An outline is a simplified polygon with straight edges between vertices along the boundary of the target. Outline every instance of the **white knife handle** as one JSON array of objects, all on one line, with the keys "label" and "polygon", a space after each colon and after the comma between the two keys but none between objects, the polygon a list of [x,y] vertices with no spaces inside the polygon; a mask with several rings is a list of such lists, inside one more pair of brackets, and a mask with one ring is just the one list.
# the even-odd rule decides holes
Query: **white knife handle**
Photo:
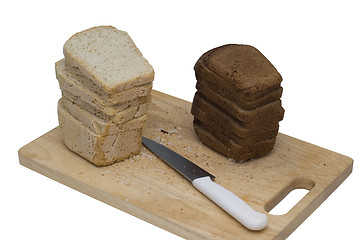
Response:
[{"label": "white knife handle", "polygon": [[210,177],[206,176],[193,180],[192,183],[196,189],[197,189],[205,195],[228,213],[246,227],[251,230],[259,230],[263,229],[267,226],[268,220],[266,214],[257,212],[241,199],[237,196],[228,190],[212,181]]}]

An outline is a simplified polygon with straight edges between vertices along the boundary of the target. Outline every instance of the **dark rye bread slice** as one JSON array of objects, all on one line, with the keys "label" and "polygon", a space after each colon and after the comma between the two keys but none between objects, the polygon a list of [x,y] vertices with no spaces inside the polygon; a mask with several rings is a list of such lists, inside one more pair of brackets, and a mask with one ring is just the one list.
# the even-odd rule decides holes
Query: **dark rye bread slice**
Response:
[{"label": "dark rye bread slice", "polygon": [[223,143],[228,147],[231,149],[235,149],[235,151],[241,154],[247,153],[257,149],[258,148],[273,145],[276,139],[276,135],[274,138],[266,139],[257,142],[253,144],[245,144],[245,145],[237,143],[231,139],[226,137],[218,131],[209,131],[205,128],[204,127],[203,123],[201,123],[198,121],[194,121],[193,124],[194,126],[199,127],[203,130],[207,132]]},{"label": "dark rye bread slice", "polygon": [[217,83],[217,84],[211,83],[213,82],[208,81],[204,78],[197,77],[197,79],[202,79],[197,81],[196,87],[198,91],[204,92],[208,89],[214,92],[237,105],[241,108],[247,110],[251,110],[279,99],[280,99],[282,95],[283,89],[284,88],[280,87],[259,98],[252,101],[245,101],[237,96],[235,88],[228,88],[230,89],[225,88],[222,84]]},{"label": "dark rye bread slice", "polygon": [[248,148],[244,153],[242,148],[239,145],[233,144],[226,145],[228,144],[222,142],[206,131],[198,125],[194,125],[194,127],[196,134],[202,143],[222,154],[227,157],[239,162],[246,161],[255,158],[263,156],[271,152],[275,144],[276,139],[269,140],[259,143],[256,147],[252,146],[248,152]]},{"label": "dark rye bread slice", "polygon": [[262,118],[266,121],[274,121],[278,122],[283,119],[284,114],[284,110],[281,106],[281,101],[277,100],[273,102],[257,108],[252,110],[246,110],[240,108],[236,105],[223,98],[215,93],[208,91],[204,93],[196,91],[192,105],[193,106],[200,108],[212,109],[216,111],[216,115],[220,116],[221,115],[226,114],[230,116],[236,120],[241,126],[250,128],[253,127],[258,127],[258,124],[262,124]]},{"label": "dark rye bread slice", "polygon": [[208,120],[208,118],[202,116],[206,116],[203,114],[199,114],[194,117],[194,124],[196,123],[197,125],[202,127],[202,128],[208,132],[213,133],[214,136],[216,136],[215,132],[216,133],[220,133],[222,137],[223,136],[227,138],[231,139],[236,143],[244,146],[247,145],[253,145],[261,141],[262,141],[274,138],[277,136],[279,128],[278,124],[277,127],[273,129],[270,129],[267,131],[256,133],[253,135],[243,137],[235,133],[232,128],[226,127],[221,127],[216,124],[216,122]]},{"label": "dark rye bread slice", "polygon": [[280,84],[279,86],[274,86],[269,89],[264,90],[266,91],[261,91],[253,95],[244,94],[244,93],[237,89],[235,85],[231,83],[224,80],[220,77],[214,73],[213,73],[204,66],[197,63],[194,68],[195,70],[195,75],[198,82],[202,82],[206,81],[209,82],[214,85],[214,89],[215,88],[222,93],[224,93],[226,97],[230,99],[233,98],[239,103],[244,101],[247,102],[252,102],[257,100],[267,95],[280,88]]},{"label": "dark rye bread slice", "polygon": [[194,119],[198,119],[205,123],[209,122],[211,123],[207,125],[215,126],[216,129],[227,129],[235,135],[239,137],[239,138],[243,138],[256,135],[261,134],[268,131],[278,131],[279,127],[279,123],[276,121],[263,121],[263,124],[258,124],[251,128],[244,127],[232,118],[225,114],[218,114],[218,109],[206,109],[208,108],[202,109],[196,106],[192,105],[191,113],[194,115]]},{"label": "dark rye bread slice", "polygon": [[254,95],[260,92],[264,93],[266,91],[276,86],[280,85],[282,81],[282,77],[276,69],[262,53],[255,48],[248,45],[229,44],[216,48],[208,54],[208,58],[204,59],[204,63],[210,71],[215,73],[225,80],[234,84],[237,88],[239,90],[249,95]]},{"label": "dark rye bread slice", "polygon": [[202,55],[196,63],[194,67],[197,79],[199,82],[203,79],[209,81],[214,84],[219,88],[224,88],[224,91],[242,100],[250,102],[268,94],[270,92],[279,88],[282,80],[281,76],[270,62],[256,49],[247,45],[232,45],[225,45],[211,50]]}]

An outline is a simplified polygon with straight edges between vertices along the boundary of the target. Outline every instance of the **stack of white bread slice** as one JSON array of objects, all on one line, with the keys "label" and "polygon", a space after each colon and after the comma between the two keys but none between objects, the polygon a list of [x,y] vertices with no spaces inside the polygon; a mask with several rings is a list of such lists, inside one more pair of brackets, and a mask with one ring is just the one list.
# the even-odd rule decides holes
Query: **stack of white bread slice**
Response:
[{"label": "stack of white bread slice", "polygon": [[106,166],[130,157],[140,152],[142,140],[142,130],[145,125],[147,117],[146,113],[150,102],[150,95],[154,78],[154,69],[143,56],[127,33],[110,26],[99,26],[74,34],[64,45],[64,59],[55,63],[56,74],[62,93],[62,97],[58,103],[58,115],[61,134],[64,144],[71,150],[97,166]]}]

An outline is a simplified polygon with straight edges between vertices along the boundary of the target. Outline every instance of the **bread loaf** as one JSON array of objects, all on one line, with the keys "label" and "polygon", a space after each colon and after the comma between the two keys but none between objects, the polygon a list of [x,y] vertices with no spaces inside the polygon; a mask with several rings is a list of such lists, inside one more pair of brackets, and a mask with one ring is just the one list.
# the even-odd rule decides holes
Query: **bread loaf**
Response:
[{"label": "bread loaf", "polygon": [[64,45],[64,52],[65,58],[55,64],[56,74],[62,93],[62,97],[58,104],[58,111],[59,123],[63,142],[71,150],[97,166],[106,166],[132,156],[140,151],[142,140],[142,131],[146,123],[147,117],[146,113],[150,104],[152,84],[154,77],[154,72],[152,67],[137,48],[127,33],[110,26],[100,26],[83,31],[72,36]]},{"label": "bread loaf", "polygon": [[279,121],[283,120],[284,112],[280,99],[283,90],[281,86],[282,78],[274,67],[258,50],[251,46],[231,44],[213,49],[202,55],[194,66],[197,82],[196,86],[197,90],[193,100],[191,112],[194,116],[193,126],[198,137],[203,143],[226,156],[239,161],[244,161],[268,154],[274,148],[279,127]]}]

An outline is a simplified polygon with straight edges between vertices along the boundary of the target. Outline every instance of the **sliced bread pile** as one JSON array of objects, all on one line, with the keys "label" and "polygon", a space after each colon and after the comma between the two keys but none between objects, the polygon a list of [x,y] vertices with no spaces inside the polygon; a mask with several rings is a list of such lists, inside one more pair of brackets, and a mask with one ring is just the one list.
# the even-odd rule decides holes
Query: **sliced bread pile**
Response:
[{"label": "sliced bread pile", "polygon": [[195,66],[195,72],[197,80],[197,91],[194,97],[191,111],[194,116],[194,128],[197,135],[202,142],[222,154],[237,161],[244,161],[265,155],[273,149],[279,129],[279,121],[283,120],[284,112],[280,100],[283,90],[281,86],[282,78],[275,68],[258,50],[251,46],[231,44],[212,49],[200,57]]},{"label": "sliced bread pile", "polygon": [[80,155],[97,166],[105,166],[119,161],[136,154],[140,151],[142,139],[142,130],[146,122],[146,114],[150,101],[150,94],[154,77],[153,68],[143,56],[127,33],[110,26],[99,26],[80,32],[72,36],[64,45],[64,59],[55,63],[56,74],[62,93],[62,97],[58,103],[58,113],[60,129],[64,144],[72,151]]}]

